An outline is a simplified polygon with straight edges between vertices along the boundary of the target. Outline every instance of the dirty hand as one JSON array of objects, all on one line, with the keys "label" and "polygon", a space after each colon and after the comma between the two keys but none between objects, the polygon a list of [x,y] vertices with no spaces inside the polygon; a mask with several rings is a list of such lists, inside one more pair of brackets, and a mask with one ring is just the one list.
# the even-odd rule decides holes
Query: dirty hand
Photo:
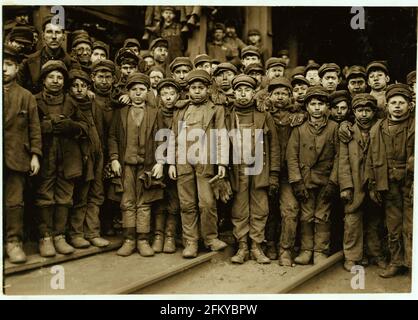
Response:
[{"label": "dirty hand", "polygon": [[120,101],[118,102],[122,102],[121,103],[126,105],[130,103],[130,99],[128,95],[129,94],[124,94],[120,96],[118,100]]},{"label": "dirty hand", "polygon": [[343,121],[339,126],[338,135],[340,141],[346,144],[350,142],[352,138],[352,132],[353,132],[351,123],[347,121]]},{"label": "dirty hand", "polygon": [[170,178],[170,179],[174,180],[178,179],[177,178],[176,166],[174,165],[170,165],[169,167],[168,174]]},{"label": "dirty hand", "polygon": [[30,164],[30,174],[28,175],[32,176],[37,175],[40,169],[40,164],[38,156],[35,154],[33,154],[32,157]]},{"label": "dirty hand", "polygon": [[111,163],[112,170],[116,176],[121,176],[121,166],[118,160],[113,160]]}]

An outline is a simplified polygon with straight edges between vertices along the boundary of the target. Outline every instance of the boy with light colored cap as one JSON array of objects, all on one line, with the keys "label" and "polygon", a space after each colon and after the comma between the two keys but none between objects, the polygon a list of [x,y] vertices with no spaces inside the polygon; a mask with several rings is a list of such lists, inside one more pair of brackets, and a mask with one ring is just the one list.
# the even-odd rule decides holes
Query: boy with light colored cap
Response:
[{"label": "boy with light colored cap", "polygon": [[287,161],[289,176],[289,182],[293,189],[294,194],[300,203],[301,209],[300,225],[301,229],[301,251],[294,261],[299,264],[308,265],[312,259],[316,265],[327,258],[330,250],[330,227],[331,201],[336,195],[338,188],[338,156],[339,152],[338,129],[338,124],[328,119],[329,95],[326,89],[321,86],[314,86],[309,88],[305,97],[305,104],[308,115],[308,120],[293,129],[287,147]]},{"label": "boy with light colored cap", "polygon": [[113,173],[122,178],[123,192],[121,203],[122,216],[124,232],[124,242],[122,246],[116,253],[121,256],[130,256],[136,248],[142,257],[154,256],[154,251],[149,244],[151,228],[151,208],[153,203],[162,198],[163,194],[161,179],[163,175],[163,169],[164,159],[156,157],[159,143],[155,139],[156,132],[163,127],[161,114],[158,109],[150,106],[146,100],[150,85],[149,77],[140,73],[133,73],[127,78],[126,87],[131,103],[115,111],[109,134],[109,155]]},{"label": "boy with light colored cap", "polygon": [[[220,143],[228,139],[224,136],[225,122],[224,108],[220,105],[216,105],[210,101],[208,91],[211,80],[209,74],[203,70],[193,70],[188,74],[187,79],[190,99],[182,108],[175,111],[172,130],[175,136],[173,142],[175,153],[169,155],[169,174],[170,178],[177,181],[177,185],[180,203],[182,220],[184,248],[183,253],[183,258],[193,258],[197,256],[198,248],[199,233],[197,224],[200,216],[201,231],[204,243],[214,251],[222,250],[227,244],[218,239],[217,223],[218,219],[215,196],[209,181],[216,175],[221,179],[225,177],[228,164],[229,147],[227,143]],[[181,137],[185,134],[187,135],[197,130],[204,131],[206,135],[205,143],[198,141],[200,148],[206,148],[205,158],[191,159],[188,151],[194,145],[190,142],[182,143]],[[218,129],[219,135],[214,136],[210,134],[210,129]]]},{"label": "boy with light colored cap", "polygon": [[380,236],[380,230],[383,225],[383,216],[381,208],[371,201],[367,189],[363,187],[366,166],[365,168],[367,153],[370,143],[370,130],[377,120],[375,113],[377,109],[377,102],[375,98],[369,94],[365,93],[357,93],[353,99],[352,106],[354,111],[355,119],[353,127],[353,139],[348,143],[340,142],[339,172],[338,179],[340,190],[340,197],[344,204],[344,233],[343,245],[345,261],[343,266],[349,273],[355,265],[364,263],[370,257],[379,267],[384,269],[386,265],[382,249],[382,243],[383,239]]},{"label": "boy with light colored cap", "polygon": [[108,59],[109,55],[109,46],[103,42],[101,41],[94,41],[92,47],[92,53],[90,59],[90,60],[93,65],[96,61],[100,60],[104,60]]},{"label": "boy with light colored cap", "polygon": [[[245,159],[240,163],[233,165],[230,174],[232,189],[235,194],[232,206],[232,214],[233,234],[239,245],[238,252],[230,259],[234,263],[243,264],[248,258],[251,251],[251,257],[259,263],[270,263],[270,259],[265,256],[261,248],[261,244],[264,240],[264,233],[269,210],[268,197],[276,197],[279,190],[280,150],[278,146],[278,138],[273,119],[268,112],[258,112],[254,98],[257,83],[254,78],[247,75],[238,75],[233,79],[232,84],[235,95],[235,100],[233,109],[226,119],[227,127],[229,131],[235,130],[237,136],[232,140],[236,141],[241,139],[242,150],[236,151],[245,155],[248,151],[255,156],[255,163],[250,165]],[[247,135],[253,137],[252,141],[243,141]],[[256,130],[262,130],[263,135],[257,135]],[[251,169],[256,167],[260,168],[251,174]],[[249,239],[251,243],[251,250],[247,249]],[[258,146],[262,145],[262,149],[256,152]]]},{"label": "boy with light colored cap", "polygon": [[408,86],[404,84],[393,84],[388,86],[386,91],[387,109],[388,114],[386,118],[378,121],[370,130],[370,143],[367,157],[365,181],[369,183],[370,198],[385,209],[385,220],[388,233],[388,247],[390,255],[389,267],[379,275],[382,277],[387,278],[393,277],[401,272],[403,267],[412,268],[412,226],[413,210],[412,206],[413,192],[415,117],[411,114],[412,102],[411,104],[412,95]]}]

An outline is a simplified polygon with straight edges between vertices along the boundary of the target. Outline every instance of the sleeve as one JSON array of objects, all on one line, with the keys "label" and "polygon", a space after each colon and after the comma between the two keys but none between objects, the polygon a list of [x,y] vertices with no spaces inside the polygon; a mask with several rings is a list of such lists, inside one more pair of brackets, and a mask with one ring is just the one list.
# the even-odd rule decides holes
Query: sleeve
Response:
[{"label": "sleeve", "polygon": [[352,176],[351,167],[349,156],[349,144],[344,143],[340,142],[339,150],[340,150],[339,156],[338,167],[338,180],[339,186],[341,191],[346,190],[344,189],[354,188],[353,180]]},{"label": "sleeve", "polygon": [[335,155],[334,159],[333,166],[329,180],[331,182],[336,185],[338,185],[338,174],[339,154],[339,146],[338,129],[338,125],[336,125],[333,134],[333,138],[335,149]]},{"label": "sleeve", "polygon": [[120,114],[120,109],[117,109],[114,114],[112,120],[111,125],[109,131],[108,141],[108,145],[109,157],[110,161],[117,160],[119,160],[119,156],[118,139],[119,135],[118,134],[118,129],[121,127],[120,122],[121,115]]},{"label": "sleeve", "polygon": [[217,104],[216,108],[217,108],[215,116],[215,127],[218,131],[217,132],[217,165],[228,166],[229,162],[229,140],[227,130],[225,124],[225,112],[223,107]]},{"label": "sleeve", "polygon": [[280,150],[278,134],[276,128],[274,121],[271,115],[267,112],[266,113],[266,122],[269,129],[269,142],[270,150],[267,151],[270,152],[270,172],[274,172],[277,176],[279,174],[281,165],[280,160],[281,159],[280,154]]},{"label": "sleeve", "polygon": [[287,165],[288,167],[289,183],[297,182],[302,180],[302,176],[300,171],[299,162],[299,148],[300,140],[299,127],[297,127],[292,130],[287,147],[286,154]]},{"label": "sleeve", "polygon": [[42,143],[40,122],[38,113],[38,109],[35,97],[30,93],[28,109],[29,117],[29,133],[30,149],[31,153],[42,157]]}]

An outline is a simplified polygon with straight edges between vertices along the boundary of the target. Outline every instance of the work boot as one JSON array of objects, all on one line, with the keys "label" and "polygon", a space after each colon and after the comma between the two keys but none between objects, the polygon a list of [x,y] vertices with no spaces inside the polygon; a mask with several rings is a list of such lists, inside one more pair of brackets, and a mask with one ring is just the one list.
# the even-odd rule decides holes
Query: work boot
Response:
[{"label": "work boot", "polygon": [[26,262],[27,259],[25,254],[22,248],[22,242],[18,241],[8,241],[7,244],[6,248],[7,254],[9,257],[9,261],[12,263],[22,263]]},{"label": "work boot", "polygon": [[94,246],[101,248],[103,247],[107,247],[110,243],[109,241],[103,238],[99,237],[94,237],[96,238],[89,239],[90,243]]},{"label": "work boot", "polygon": [[136,241],[131,239],[125,239],[123,244],[119,249],[117,252],[117,255],[126,257],[132,254],[136,248]]},{"label": "work boot", "polygon": [[41,238],[39,242],[39,247],[40,255],[43,257],[54,257],[56,254],[56,252],[52,238],[53,237],[46,236],[48,237]]},{"label": "work boot", "polygon": [[400,273],[401,269],[401,267],[392,265],[388,265],[390,266],[384,270],[384,271],[379,274],[380,277],[385,278],[390,278],[395,276]]},{"label": "work boot", "polygon": [[268,241],[266,245],[266,256],[271,260],[277,260],[277,250],[274,241]]},{"label": "work boot", "polygon": [[381,257],[375,257],[372,259],[371,259],[373,264],[377,265],[378,267],[382,269],[386,269],[387,267],[387,263],[385,259],[386,258],[379,256]]},{"label": "work boot", "polygon": [[315,265],[320,263],[324,261],[328,258],[328,255],[324,253],[320,252],[314,252],[314,256],[313,261]]},{"label": "work boot", "polygon": [[196,241],[194,241],[186,240],[185,247],[182,253],[182,256],[185,258],[193,258],[197,257],[198,249],[198,245]]},{"label": "work boot", "polygon": [[149,241],[145,239],[140,239],[138,240],[137,241],[137,247],[138,251],[141,256],[146,257],[154,256],[154,251],[149,244]]},{"label": "work boot", "polygon": [[260,244],[257,243],[253,241],[251,247],[251,257],[252,259],[257,261],[257,263],[262,264],[268,264],[271,262],[269,258],[264,255],[264,253],[261,248]]},{"label": "work boot", "polygon": [[154,239],[152,247],[153,251],[157,253],[161,253],[163,251],[164,241],[164,236],[160,234],[156,234],[154,237]]},{"label": "work boot", "polygon": [[163,252],[166,253],[175,253],[176,251],[176,247],[175,238],[171,236],[166,236],[164,240]]},{"label": "work boot", "polygon": [[176,251],[176,243],[175,238],[177,223],[177,219],[176,215],[170,214],[168,214],[165,227],[165,232],[163,252],[166,253],[175,253]]},{"label": "work boot", "polygon": [[356,262],[351,260],[345,260],[344,265],[344,269],[349,272],[351,272],[352,268],[356,265]]},{"label": "work boot", "polygon": [[302,265],[306,265],[310,264],[312,257],[312,251],[308,250],[304,250],[300,252],[300,253],[294,260],[295,263],[298,264]]},{"label": "work boot", "polygon": [[231,258],[231,262],[233,263],[242,264],[249,259],[249,253],[247,241],[239,241],[239,248],[236,254],[232,257]]},{"label": "work boot", "polygon": [[54,239],[54,244],[57,252],[65,255],[73,253],[75,251],[74,247],[73,247],[66,242],[65,236],[61,234],[62,235],[55,236]]},{"label": "work boot", "polygon": [[[331,227],[330,223],[326,222],[328,223],[315,223],[314,228],[315,228],[314,239],[314,251],[324,253],[326,257],[328,252],[329,252],[330,246]],[[316,264],[315,260],[314,258],[314,263]],[[315,254],[314,257],[315,259]]]},{"label": "work boot", "polygon": [[73,247],[82,249],[83,248],[88,248],[90,246],[90,242],[85,239],[84,238],[79,236],[80,237],[75,237],[71,238],[71,244]]},{"label": "work boot", "polygon": [[293,264],[291,253],[291,251],[287,249],[280,248],[279,253],[279,261],[278,261],[280,266],[292,266]]},{"label": "work boot", "polygon": [[217,238],[210,240],[206,243],[206,246],[210,248],[212,252],[213,251],[219,251],[227,247],[228,245],[224,242],[220,240]]}]

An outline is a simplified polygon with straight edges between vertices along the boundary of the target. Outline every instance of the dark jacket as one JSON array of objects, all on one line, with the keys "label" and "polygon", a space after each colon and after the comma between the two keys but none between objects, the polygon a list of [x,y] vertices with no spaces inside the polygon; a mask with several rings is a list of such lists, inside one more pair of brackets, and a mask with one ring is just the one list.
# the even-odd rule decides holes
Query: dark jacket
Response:
[{"label": "dark jacket", "polygon": [[35,97],[27,90],[16,83],[12,83],[7,92],[3,91],[4,104],[3,108],[4,116],[4,122],[3,126],[4,130],[4,162],[9,169],[21,172],[26,172],[30,171],[30,164],[32,153],[42,157],[41,131],[37,106]]},{"label": "dark jacket", "polygon": [[[115,110],[109,133],[108,144],[110,161],[118,160],[123,170],[124,166],[124,159],[126,150],[127,136],[127,118],[129,114],[130,106],[126,106]],[[163,127],[163,123],[162,116],[159,110],[155,108],[147,106],[146,109],[147,123],[146,132],[146,141],[150,141],[146,145],[144,163],[144,171],[151,171],[153,167],[158,161],[155,157],[156,151],[161,142],[156,141],[155,136],[159,129]],[[163,189],[151,189],[144,192],[145,201],[146,203],[161,199]]]},{"label": "dark jacket", "polygon": [[[80,113],[74,105],[68,102],[69,97],[65,96],[63,104],[64,106],[62,114],[67,118],[69,118],[77,124],[80,128],[80,133],[73,137],[68,137],[63,135],[59,135],[59,142],[63,159],[63,165],[64,177],[67,179],[79,178],[83,174],[83,162],[80,145],[80,140],[85,139],[88,125],[83,118]],[[41,165],[49,165],[47,155],[48,155],[53,144],[54,133],[42,131],[42,147],[44,158]],[[42,91],[35,96],[36,98],[41,126],[43,122],[51,122],[47,106],[43,98]]]},{"label": "dark jacket", "polygon": [[308,189],[326,185],[329,181],[337,185],[338,181],[338,157],[339,151],[338,128],[338,124],[331,120],[327,120],[320,129],[315,129],[310,123],[308,119],[301,125],[293,129],[287,147],[287,161],[289,177],[289,182],[294,183],[302,180]]},{"label": "dark jacket", "polygon": [[[28,56],[28,57],[22,64],[20,68],[18,76],[18,80],[19,84],[34,94],[38,93],[43,90],[43,85],[39,82],[42,64],[47,62],[48,60],[52,59],[46,51],[45,47],[40,50]],[[63,61],[68,69],[69,70],[72,64],[71,58],[62,48],[59,55],[57,58]]]},{"label": "dark jacket", "polygon": [[[268,112],[260,112],[254,107],[254,129],[263,129],[263,138],[262,142],[263,150],[262,170],[260,174],[253,176],[254,188],[262,188],[269,187],[270,183],[270,176],[274,174],[279,177],[280,167],[280,150],[277,132],[275,128],[274,120]],[[239,169],[240,165],[231,165],[229,171],[232,190],[239,193]],[[235,110],[232,110],[226,119],[226,123],[228,131],[231,132],[231,130],[237,129],[236,120],[236,115]],[[229,137],[232,145],[234,141],[232,136]],[[231,164],[234,159],[230,159]]]}]

